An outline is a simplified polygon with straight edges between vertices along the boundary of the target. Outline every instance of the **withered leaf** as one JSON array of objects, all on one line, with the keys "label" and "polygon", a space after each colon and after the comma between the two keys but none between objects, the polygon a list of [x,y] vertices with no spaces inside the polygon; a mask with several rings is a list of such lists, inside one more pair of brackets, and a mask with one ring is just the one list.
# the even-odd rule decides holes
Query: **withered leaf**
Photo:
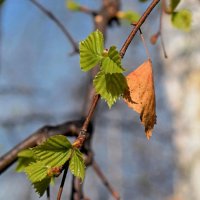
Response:
[{"label": "withered leaf", "polygon": [[124,96],[124,99],[128,106],[140,114],[140,117],[141,121],[145,128],[145,131],[147,139],[149,140],[152,135],[152,131],[154,127],[154,124],[156,124],[156,103],[155,99],[154,80],[153,76],[152,63],[150,59],[149,59],[132,72],[126,77],[128,86],[130,90],[126,92]]}]

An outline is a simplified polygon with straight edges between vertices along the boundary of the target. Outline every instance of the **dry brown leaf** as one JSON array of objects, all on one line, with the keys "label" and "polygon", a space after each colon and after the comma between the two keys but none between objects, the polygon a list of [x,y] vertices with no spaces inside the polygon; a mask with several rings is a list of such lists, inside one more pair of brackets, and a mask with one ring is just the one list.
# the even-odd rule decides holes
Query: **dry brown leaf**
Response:
[{"label": "dry brown leaf", "polygon": [[155,109],[156,104],[155,97],[154,82],[152,68],[152,63],[150,59],[146,61],[135,70],[132,72],[126,77],[129,90],[124,96],[124,100],[128,105],[130,107],[140,114],[140,117],[141,121],[145,128],[145,131],[147,139],[149,140],[152,135],[152,131],[154,127],[154,124],[156,124],[156,107]]}]

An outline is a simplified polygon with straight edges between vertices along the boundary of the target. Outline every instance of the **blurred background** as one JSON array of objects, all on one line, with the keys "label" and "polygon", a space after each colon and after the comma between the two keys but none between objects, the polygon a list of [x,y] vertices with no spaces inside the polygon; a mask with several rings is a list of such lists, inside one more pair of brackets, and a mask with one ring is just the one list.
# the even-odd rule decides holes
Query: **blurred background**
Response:
[{"label": "blurred background", "polygon": [[[123,200],[200,200],[200,194],[200,62],[200,2],[196,0],[182,1],[178,8],[186,8],[191,10],[193,15],[192,27],[190,32],[186,33],[173,28],[168,16],[164,16],[163,23],[163,33],[168,59],[164,58],[162,49],[160,47],[160,41],[153,47],[148,40],[157,30],[159,25],[158,8],[153,11],[142,28],[153,61],[157,106],[157,122],[151,140],[147,141],[138,114],[128,108],[123,101],[119,101],[109,110],[103,99],[99,104],[95,119],[95,132],[93,140],[93,149],[95,153],[95,159],[113,186],[120,194]],[[85,96],[87,92],[87,73],[82,73],[79,66],[79,55],[69,56],[73,50],[71,45],[59,28],[28,0],[7,0],[0,9],[0,156],[5,153],[36,130],[46,124],[54,125],[69,120],[79,119],[83,109]],[[94,30],[92,18],[87,14],[67,10],[64,0],[37,0],[55,14],[70,32],[77,42],[86,38],[89,33]],[[39,198],[24,175],[15,172],[15,165],[0,176],[0,199],[13,200],[35,200]],[[92,169],[88,167],[84,187],[86,196],[93,200],[112,200],[111,196]],[[127,74],[143,62],[146,58],[145,49],[137,35],[130,46],[123,60],[123,65],[127,70]],[[108,29],[106,47],[114,44],[120,49],[132,27],[122,22],[121,26],[115,26]],[[122,10],[133,10],[142,14],[150,1],[144,3],[128,0],[122,0]],[[101,7],[101,0],[76,0],[81,4],[97,10]],[[69,199],[71,175],[69,174],[62,199]],[[55,199],[60,181],[56,180],[56,186],[52,188],[52,199]]]}]

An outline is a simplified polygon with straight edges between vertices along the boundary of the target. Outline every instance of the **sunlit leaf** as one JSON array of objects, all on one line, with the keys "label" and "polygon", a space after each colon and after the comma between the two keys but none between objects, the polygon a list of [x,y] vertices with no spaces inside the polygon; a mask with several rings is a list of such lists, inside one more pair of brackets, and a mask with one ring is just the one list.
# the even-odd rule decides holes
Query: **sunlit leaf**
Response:
[{"label": "sunlit leaf", "polygon": [[47,177],[47,173],[48,167],[44,165],[46,164],[42,163],[44,162],[38,161],[36,163],[32,163],[27,167],[25,168],[25,172],[27,175],[29,180],[33,183],[41,181]]},{"label": "sunlit leaf", "polygon": [[79,43],[80,55],[80,64],[81,68],[83,71],[87,71],[99,64],[103,57],[102,55],[103,53],[103,48],[104,42],[103,35],[99,30],[95,30],[97,31],[91,33],[87,38]]},{"label": "sunlit leaf", "polygon": [[41,161],[46,165],[47,165],[51,167],[57,167],[61,166],[70,158],[72,150],[72,146],[65,136],[61,135],[58,135],[51,137],[45,142],[41,145],[38,146],[34,148],[33,149],[34,152],[39,159]]},{"label": "sunlit leaf", "polygon": [[93,81],[94,86],[96,91],[96,93],[100,94],[102,98],[106,101],[109,107],[111,107],[122,94],[123,96],[124,91],[127,89],[127,85],[125,77],[121,73],[107,74],[106,74],[102,71],[100,71],[97,75]]},{"label": "sunlit leaf", "polygon": [[192,15],[190,11],[185,9],[182,9],[184,10],[180,10],[179,12],[174,12],[172,15],[171,20],[173,25],[177,28],[184,31],[189,31],[191,27],[192,17]]},{"label": "sunlit leaf", "polygon": [[66,0],[66,5],[69,10],[74,11],[79,11],[80,9],[80,5],[74,1],[72,0]]},{"label": "sunlit leaf", "polygon": [[34,154],[32,150],[28,149],[24,150],[18,153],[18,157],[16,170],[17,172],[21,172],[24,171],[25,167],[26,167],[31,163],[35,162],[36,160],[36,156],[34,156]]},{"label": "sunlit leaf", "polygon": [[108,73],[112,74],[113,73],[122,73],[124,70],[121,65],[121,58],[118,51],[117,51],[115,46],[111,46],[108,52],[108,56],[104,58],[103,57],[101,68],[106,74]]},{"label": "sunlit leaf", "polygon": [[82,154],[78,149],[74,149],[74,151],[70,160],[69,167],[71,172],[74,176],[79,177],[83,182],[85,175],[85,166]]}]

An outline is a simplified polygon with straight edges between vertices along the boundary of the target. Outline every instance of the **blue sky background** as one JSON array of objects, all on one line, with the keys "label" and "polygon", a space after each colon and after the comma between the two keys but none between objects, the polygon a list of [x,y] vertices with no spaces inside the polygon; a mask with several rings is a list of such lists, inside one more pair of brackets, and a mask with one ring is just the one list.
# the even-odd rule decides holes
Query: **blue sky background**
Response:
[{"label": "blue sky background", "polygon": [[[29,0],[7,0],[1,9],[1,24],[0,31],[1,35],[0,88],[0,155],[2,155],[15,145],[45,124],[56,124],[79,117],[83,106],[86,90],[87,74],[80,72],[78,55],[68,56],[73,50],[71,45],[57,26],[42,13]],[[155,129],[155,133],[149,145],[144,135],[144,131],[137,114],[130,110],[120,100],[110,111],[106,106],[105,102],[101,101],[97,115],[94,142],[94,149],[97,161],[124,199],[130,199],[133,194],[137,200],[160,200],[162,196],[166,196],[172,192],[173,182],[173,147],[171,141],[172,131],[170,113],[167,109],[167,103],[162,81],[162,68],[158,46],[151,46],[148,39],[157,29],[156,11],[154,11],[143,28],[154,66],[158,107],[158,124]],[[92,18],[82,13],[73,13],[66,9],[64,0],[42,0],[38,1],[54,13],[62,22],[73,36],[77,42],[85,38],[93,29]],[[24,175],[15,173],[13,166],[0,177],[0,198],[9,200],[16,199],[38,199]],[[128,73],[146,59],[145,51],[137,36],[128,50],[123,63]],[[85,188],[91,198],[95,200],[109,199],[110,195],[95,176],[93,171],[89,168]],[[131,29],[128,25],[123,25],[108,30],[106,47],[114,44],[120,49]],[[142,13],[148,4],[140,4],[136,1],[124,1],[122,9],[132,9]],[[99,0],[88,0],[78,2],[97,10],[101,4]],[[160,177],[163,177],[163,184],[160,188]],[[153,19],[154,25],[147,23]],[[55,195],[57,190],[53,188]],[[68,196],[69,192],[64,193]]]}]

